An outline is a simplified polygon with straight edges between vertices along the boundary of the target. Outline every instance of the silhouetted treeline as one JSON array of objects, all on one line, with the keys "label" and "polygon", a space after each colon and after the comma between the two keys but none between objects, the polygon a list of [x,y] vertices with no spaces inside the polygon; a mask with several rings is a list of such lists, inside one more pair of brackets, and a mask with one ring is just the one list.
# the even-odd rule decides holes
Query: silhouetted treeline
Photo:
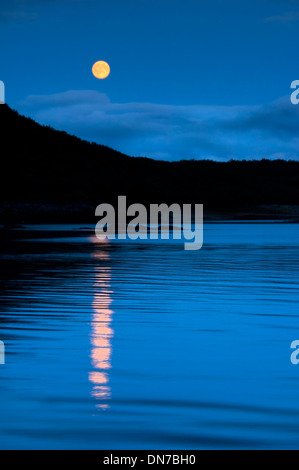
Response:
[{"label": "silhouetted treeline", "polygon": [[158,161],[146,158],[135,158],[124,155],[107,147],[83,141],[73,136],[42,126],[12,110],[7,105],[0,105],[1,152],[0,217],[5,218],[22,216],[22,210],[28,219],[46,218],[48,214],[71,218],[93,220],[95,206],[102,202],[115,202],[118,195],[127,195],[128,202],[153,203],[204,203],[205,210],[221,214],[227,212],[233,214],[242,211],[257,212],[263,207],[271,205],[285,206],[290,205],[299,207],[299,162],[278,160],[216,162],[207,160],[186,160],[178,162],[170,162]]}]

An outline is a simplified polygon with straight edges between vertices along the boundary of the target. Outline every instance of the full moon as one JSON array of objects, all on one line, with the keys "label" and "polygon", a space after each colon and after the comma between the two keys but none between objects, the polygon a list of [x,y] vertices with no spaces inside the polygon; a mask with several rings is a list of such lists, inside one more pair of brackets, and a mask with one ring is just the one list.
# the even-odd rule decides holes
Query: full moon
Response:
[{"label": "full moon", "polygon": [[104,61],[99,61],[95,63],[92,68],[92,72],[95,77],[99,79],[104,79],[108,77],[110,73],[110,67],[108,63]]}]

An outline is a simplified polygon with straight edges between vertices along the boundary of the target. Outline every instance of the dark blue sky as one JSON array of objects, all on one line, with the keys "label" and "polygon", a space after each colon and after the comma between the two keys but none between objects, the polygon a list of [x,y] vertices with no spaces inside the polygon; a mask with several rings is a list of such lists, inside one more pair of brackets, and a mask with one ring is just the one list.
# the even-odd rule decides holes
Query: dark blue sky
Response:
[{"label": "dark blue sky", "polygon": [[[9,105],[40,122],[113,147],[131,155],[143,155],[166,159],[195,158],[213,158],[219,160],[234,158],[299,158],[299,107],[290,104],[290,85],[293,80],[299,80],[299,0],[50,0],[0,0],[0,33],[1,49],[0,78],[6,84],[6,99]],[[104,81],[95,79],[91,73],[91,67],[96,60],[107,60],[111,67],[111,76]]]}]

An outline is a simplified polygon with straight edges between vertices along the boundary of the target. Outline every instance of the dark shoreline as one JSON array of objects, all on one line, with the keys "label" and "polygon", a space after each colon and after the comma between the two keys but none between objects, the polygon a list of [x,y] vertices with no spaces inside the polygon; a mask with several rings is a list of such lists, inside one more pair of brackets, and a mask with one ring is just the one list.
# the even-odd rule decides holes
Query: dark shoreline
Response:
[{"label": "dark shoreline", "polygon": [[127,195],[127,205],[139,203],[148,208],[150,204],[192,204],[204,204],[204,221],[247,221],[272,220],[299,223],[299,162],[282,160],[254,160],[248,161],[232,160],[225,162],[219,162],[208,160],[184,160],[177,162],[161,161],[140,157],[130,157],[103,146],[83,141],[75,137],[38,124],[30,119],[20,115],[5,105],[0,108],[0,121],[2,132],[3,160],[0,189],[0,224],[10,226],[37,223],[96,223],[95,210],[98,205],[105,202],[117,207],[118,195]]},{"label": "dark shoreline", "polygon": [[[96,206],[85,204],[48,204],[26,203],[6,203],[0,205],[0,225],[10,227],[20,226],[34,224],[94,224],[98,221],[95,212]],[[204,208],[204,222],[238,222],[255,221],[257,222],[270,221],[290,223],[299,223],[299,206],[295,205],[286,205],[284,206],[272,205],[261,206],[255,207],[248,206],[218,211]]]}]

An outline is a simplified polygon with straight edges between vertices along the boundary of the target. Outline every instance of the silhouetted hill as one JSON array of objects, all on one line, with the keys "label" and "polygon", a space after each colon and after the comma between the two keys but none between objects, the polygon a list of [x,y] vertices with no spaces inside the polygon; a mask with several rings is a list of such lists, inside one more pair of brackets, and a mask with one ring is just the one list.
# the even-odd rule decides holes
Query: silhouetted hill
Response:
[{"label": "silhouetted hill", "polygon": [[0,105],[1,152],[0,219],[5,220],[25,221],[38,220],[50,221],[77,219],[94,220],[94,209],[101,202],[115,202],[118,195],[126,195],[129,202],[152,203],[204,203],[207,213],[242,217],[296,215],[299,204],[299,162],[278,160],[216,162],[207,160],[172,162],[157,161],[146,158],[136,158],[127,156],[104,146],[90,143],[69,135],[38,124],[31,120],[20,115],[5,105]]}]

